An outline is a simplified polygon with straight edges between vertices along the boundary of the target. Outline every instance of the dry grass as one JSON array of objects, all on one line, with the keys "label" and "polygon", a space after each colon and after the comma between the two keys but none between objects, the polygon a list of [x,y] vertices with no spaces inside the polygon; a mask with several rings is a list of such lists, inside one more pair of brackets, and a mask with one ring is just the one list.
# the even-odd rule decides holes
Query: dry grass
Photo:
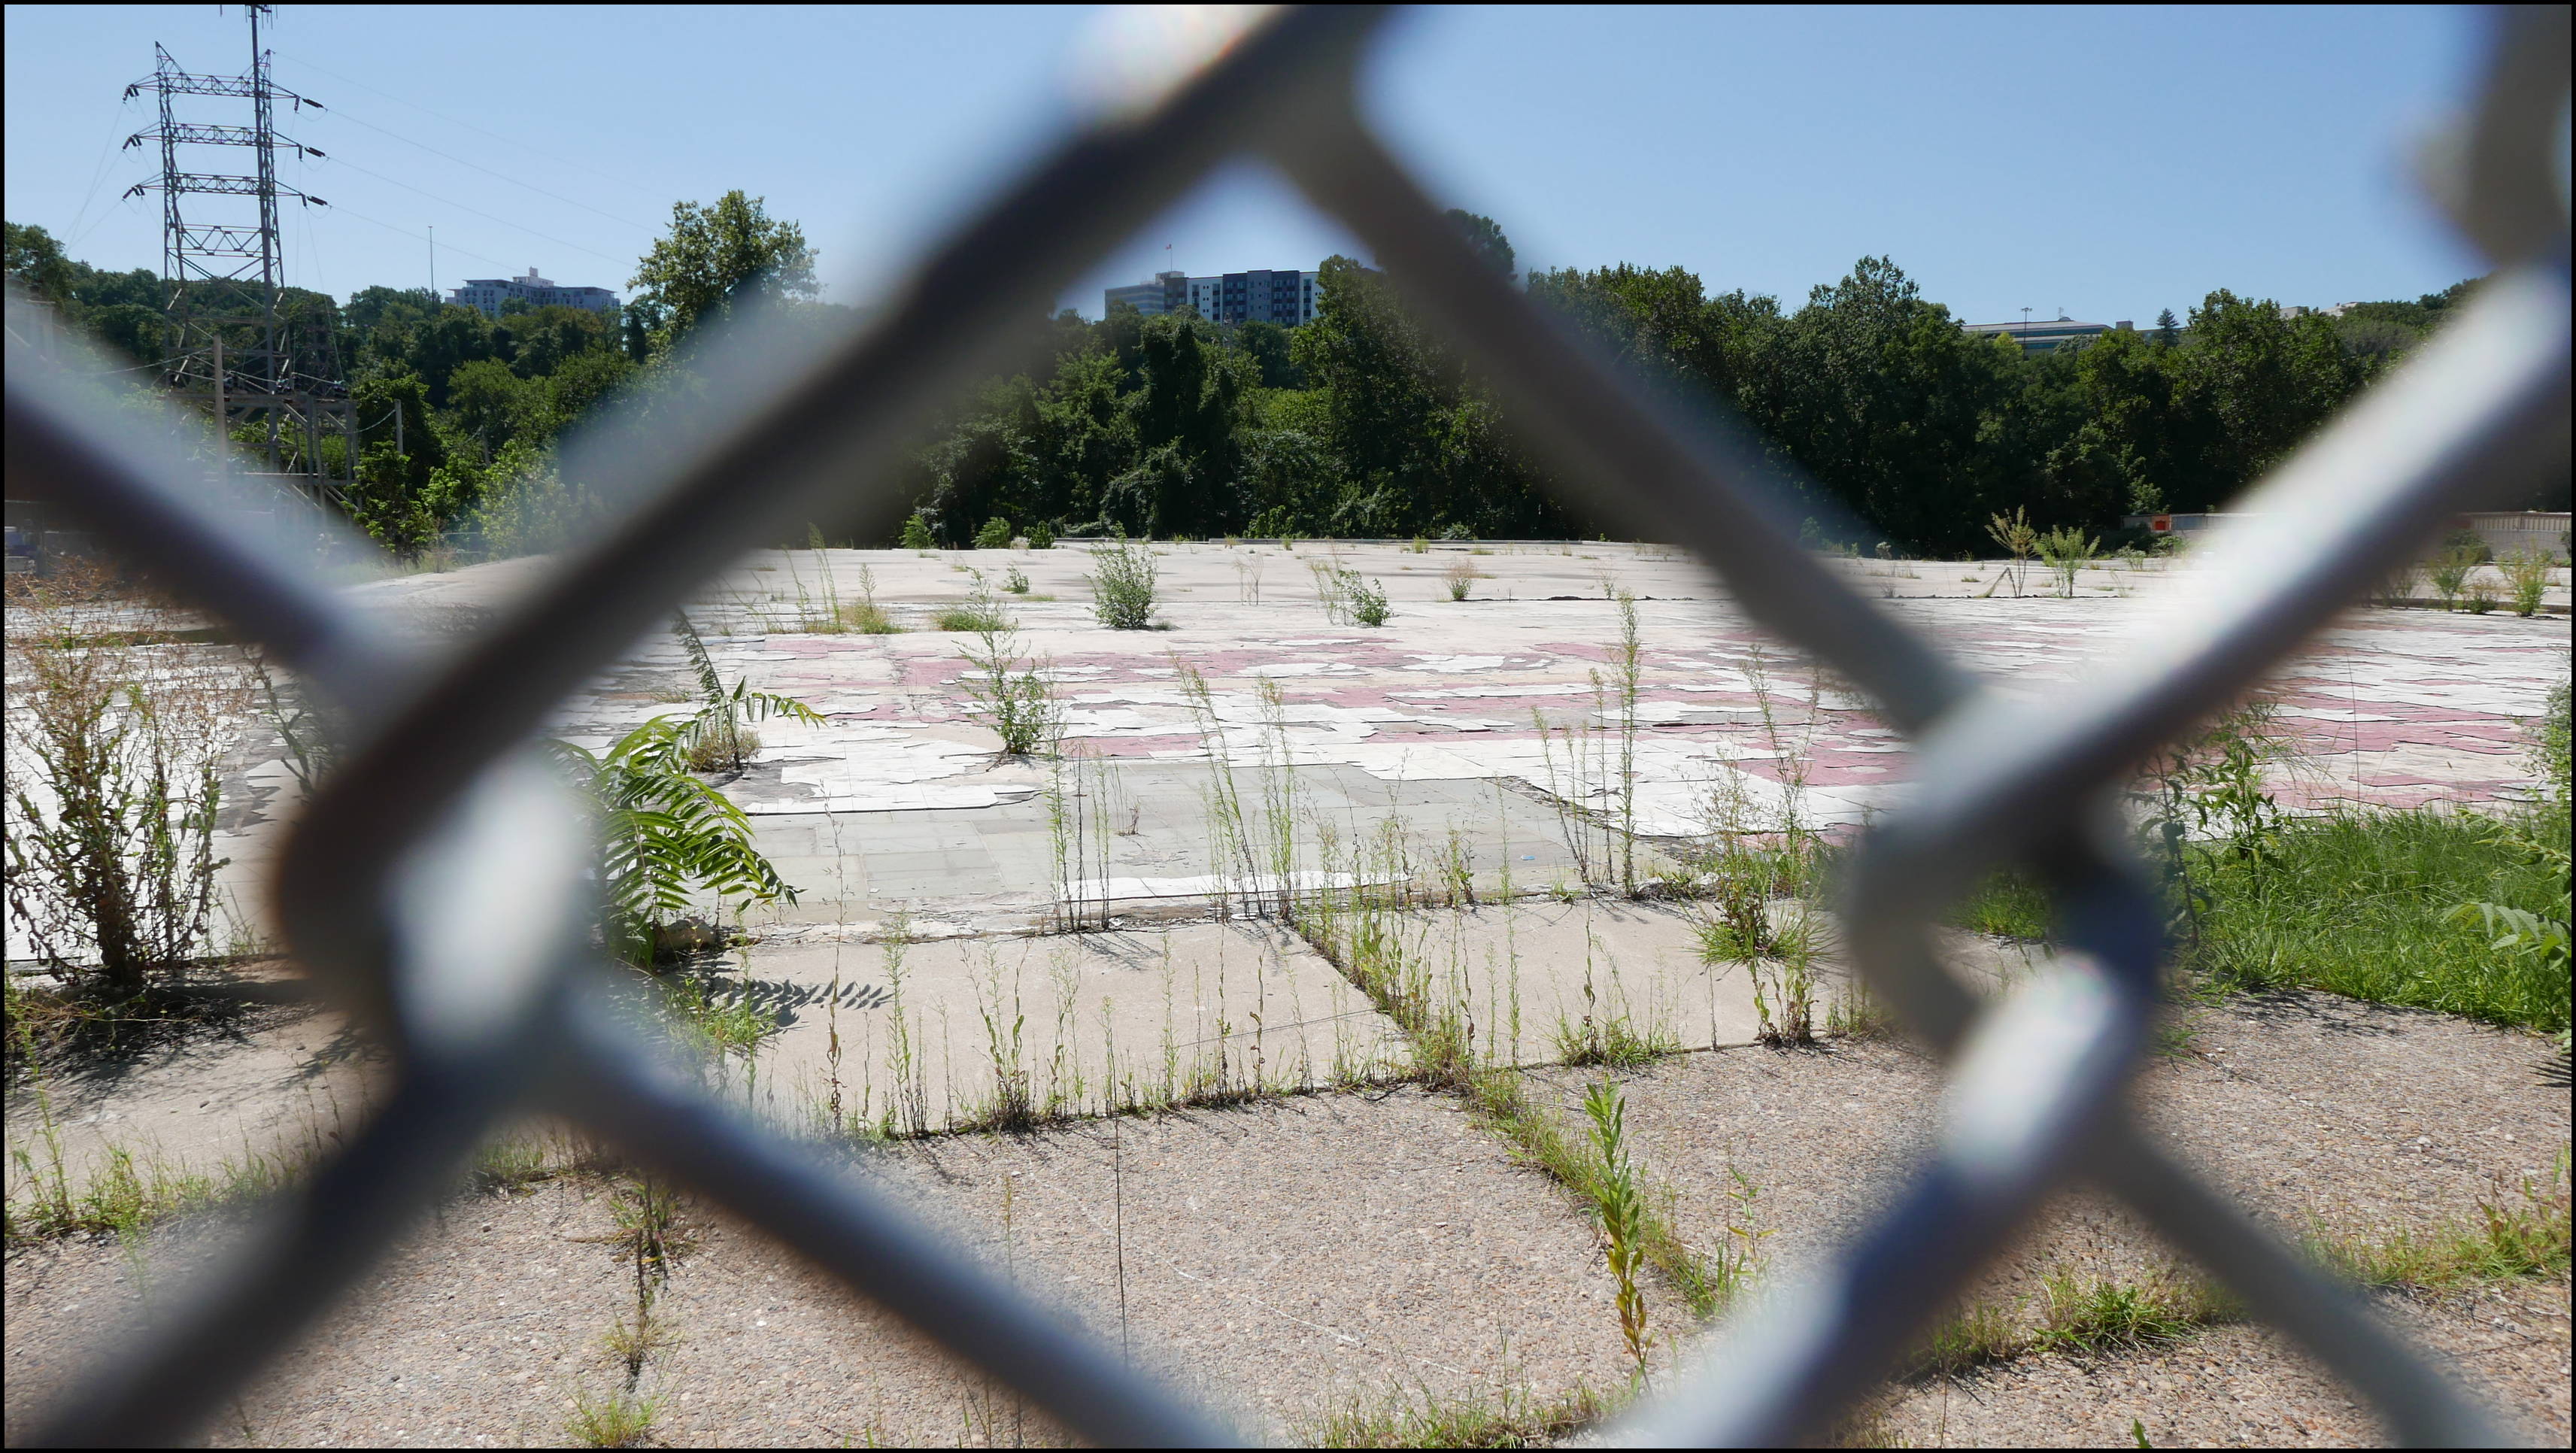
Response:
[{"label": "dry grass", "polygon": [[1614,1412],[1613,1399],[1579,1385],[1569,1392],[1542,1399],[1525,1389],[1503,1388],[1490,1400],[1464,1401],[1394,1395],[1374,1407],[1355,1403],[1300,1431],[1297,1441],[1304,1446],[1335,1448],[1517,1448],[1551,1446]]},{"label": "dry grass", "polygon": [[2570,1266],[2571,1217],[2568,1152],[2563,1149],[2547,1178],[2522,1177],[2518,1186],[2498,1180],[2467,1216],[2449,1218],[2421,1231],[2403,1230],[2377,1237],[2338,1236],[2319,1228],[2308,1239],[2312,1253],[2332,1269],[2365,1286],[2438,1290],[2473,1282],[2567,1273]]}]

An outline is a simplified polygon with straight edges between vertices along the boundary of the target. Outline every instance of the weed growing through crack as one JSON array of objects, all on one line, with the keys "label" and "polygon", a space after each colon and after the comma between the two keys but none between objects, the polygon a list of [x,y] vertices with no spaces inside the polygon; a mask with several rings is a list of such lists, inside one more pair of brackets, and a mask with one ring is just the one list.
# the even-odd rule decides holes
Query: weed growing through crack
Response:
[{"label": "weed growing through crack", "polygon": [[2027,870],[2006,868],[1991,873],[1947,914],[1949,924],[1980,934],[2033,942],[2048,938],[2051,926],[2051,905],[2046,889]]},{"label": "weed growing through crack", "polygon": [[699,974],[685,971],[670,976],[666,1000],[673,1014],[720,1074],[733,1059],[749,1063],[763,1045],[782,1030],[780,1013],[758,1003],[747,983],[709,985]]},{"label": "weed growing through crack", "polygon": [[1475,581],[1484,577],[1484,573],[1477,569],[1472,560],[1461,558],[1451,562],[1443,571],[1443,579],[1450,599],[1454,602],[1463,602],[1468,600]]},{"label": "weed growing through crack", "polygon": [[1645,1217],[1644,1197],[1626,1145],[1624,1096],[1616,1085],[1604,1079],[1588,1087],[1583,1107],[1589,1121],[1598,1170],[1592,1189],[1596,1228],[1605,1263],[1616,1284],[1615,1304],[1622,1338],[1633,1364],[1632,1376],[1642,1385],[1647,1377],[1647,1359],[1654,1339],[1648,1328],[1646,1303],[1637,1278],[1645,1260],[1641,1243]]},{"label": "weed growing through crack", "polygon": [[1680,1051],[1682,1044],[1658,1016],[1649,1012],[1641,1029],[1619,981],[1615,963],[1608,968],[1609,991],[1605,998],[1596,987],[1596,956],[1599,941],[1587,931],[1582,1016],[1572,1022],[1561,1018],[1553,1033],[1557,1061],[1570,1067],[1605,1066],[1625,1068],[1639,1066]]},{"label": "weed growing through crack", "polygon": [[1193,664],[1176,654],[1171,658],[1181,692],[1209,763],[1209,780],[1201,795],[1205,805],[1211,875],[1216,887],[1211,895],[1211,913],[1222,922],[1239,911],[1258,912],[1259,882],[1255,840],[1237,781],[1231,747],[1207,680]]},{"label": "weed growing through crack", "polygon": [[[1477,1116],[1521,1156],[1547,1171],[1587,1205],[1597,1204],[1600,1174],[1598,1159],[1568,1137],[1559,1116],[1532,1100],[1520,1072],[1485,1063],[1478,1054],[1476,1024],[1462,993],[1447,992],[1403,934],[1402,892],[1369,887],[1373,874],[1367,854],[1354,844],[1345,874],[1337,835],[1319,818],[1317,834],[1325,881],[1349,885],[1321,891],[1295,915],[1294,928],[1401,1029],[1412,1052],[1412,1077],[1431,1088],[1461,1093]],[[1634,1224],[1633,1243],[1698,1318],[1713,1314],[1731,1289],[1709,1265],[1682,1243],[1666,1216],[1647,1197]],[[1380,832],[1378,852],[1401,851],[1401,835]],[[1511,1043],[1518,1043],[1517,989],[1511,1016]]]},{"label": "weed growing through crack", "polygon": [[1297,1442],[1305,1446],[1332,1448],[1509,1448],[1554,1446],[1567,1436],[1610,1416],[1620,1401],[1579,1384],[1569,1391],[1546,1397],[1535,1396],[1525,1387],[1504,1387],[1490,1400],[1443,1399],[1424,1391],[1409,1393],[1400,1391],[1373,1405],[1355,1400],[1298,1432]]},{"label": "weed growing through crack", "polygon": [[957,1128],[1019,1133],[1034,1128],[1041,1120],[1025,1056],[1026,1016],[1015,974],[1006,1008],[997,956],[988,948],[984,954],[985,972],[979,985],[978,1008],[985,1032],[994,1087],[988,1099],[966,1116]]},{"label": "weed growing through crack", "polygon": [[1592,711],[1581,721],[1553,727],[1535,707],[1531,717],[1541,749],[1547,791],[1556,808],[1561,835],[1585,889],[1614,888],[1633,897],[1641,890],[1636,861],[1639,706],[1642,678],[1640,623],[1633,595],[1617,594],[1621,631],[1608,674],[1591,672]]},{"label": "weed growing through crack", "polygon": [[[1062,711],[1041,661],[1022,658],[1017,628],[997,605],[977,616],[980,624],[970,628],[978,643],[960,650],[970,669],[959,679],[974,709],[999,739],[1003,757],[1052,756],[1062,731]],[[979,600],[991,601],[979,588]]]},{"label": "weed growing through crack", "polygon": [[1968,1304],[1939,1321],[1920,1341],[1912,1359],[1915,1366],[1926,1372],[1952,1376],[1984,1366],[2010,1361],[2027,1350],[2029,1340],[2008,1309],[1995,1303],[1979,1301]]},{"label": "weed growing through crack", "polygon": [[2079,574],[2099,553],[2099,539],[2085,535],[2079,528],[2069,526],[2042,533],[2034,543],[2034,548],[2050,572],[2059,598],[2074,599]]},{"label": "weed growing through crack", "polygon": [[[1693,853],[1693,879],[1703,960],[1712,965],[1743,962],[1750,978],[1763,1041],[1777,1046],[1812,1041],[1820,982],[1815,967],[1821,922],[1814,899],[1823,847],[1804,808],[1813,732],[1823,696],[1822,674],[1811,675],[1805,732],[1793,735],[1775,698],[1766,654],[1757,642],[1743,667],[1756,701],[1764,747],[1779,777],[1776,809],[1764,809],[1745,775],[1727,768],[1711,787],[1703,804],[1702,846]],[[1775,913],[1774,903],[1789,900],[1787,913]]]},{"label": "weed growing through crack", "polygon": [[881,949],[888,986],[889,1068],[894,1082],[879,1128],[880,1137],[891,1138],[896,1134],[919,1135],[927,1130],[929,1121],[926,1070],[916,1038],[917,1029],[906,1006],[903,988],[903,962],[910,939],[908,917],[899,911],[890,917],[881,933]]},{"label": "weed growing through crack", "polygon": [[940,608],[932,614],[935,628],[944,632],[971,634],[985,638],[988,648],[995,636],[1016,634],[1017,624],[1002,601],[993,594],[980,572],[969,569],[973,584],[968,600],[961,604]]},{"label": "weed growing through crack", "polygon": [[675,1329],[655,1309],[675,1262],[697,1245],[681,1218],[677,1190],[652,1175],[621,1178],[610,1191],[608,1210],[615,1230],[603,1236],[582,1238],[611,1246],[634,1269],[632,1304],[602,1337],[602,1346],[618,1363],[619,1386],[604,1399],[579,1390],[565,1431],[583,1446],[623,1447],[636,1445],[648,1435],[659,1410],[659,1400],[641,1390],[645,1371],[653,1357],[676,1340]]},{"label": "weed growing through crack", "polygon": [[2234,1302],[2214,1285],[2196,1277],[2170,1270],[2136,1283],[2083,1275],[2061,1267],[2044,1275],[2036,1309],[2038,1321],[2029,1341],[2034,1350],[2081,1357],[2100,1357],[2174,1341],[2205,1325],[2235,1316]]},{"label": "weed growing through crack", "polygon": [[582,1391],[575,1392],[575,1410],[565,1425],[567,1434],[577,1446],[619,1448],[640,1446],[650,1433],[659,1412],[658,1399],[635,1396],[622,1391],[600,1399]]},{"label": "weed growing through crack", "polygon": [[2025,510],[2017,508],[2013,516],[1992,515],[1988,527],[1988,536],[2006,551],[2012,561],[2008,574],[2013,583],[2016,598],[2024,594],[2028,564],[2039,545],[2040,534],[2027,520]]},{"label": "weed growing through crack", "polygon": [[2485,550],[2478,546],[2454,544],[2446,547],[2427,564],[2426,571],[2444,610],[2455,609],[2473,572],[2483,560]]},{"label": "weed growing through crack", "polygon": [[871,565],[862,562],[858,571],[859,597],[855,600],[838,604],[835,618],[848,630],[863,634],[880,635],[900,633],[902,629],[876,599],[874,571]]},{"label": "weed growing through crack", "polygon": [[1393,613],[1382,580],[1365,581],[1355,572],[1344,572],[1340,587],[1349,618],[1354,624],[1367,628],[1382,628]]}]

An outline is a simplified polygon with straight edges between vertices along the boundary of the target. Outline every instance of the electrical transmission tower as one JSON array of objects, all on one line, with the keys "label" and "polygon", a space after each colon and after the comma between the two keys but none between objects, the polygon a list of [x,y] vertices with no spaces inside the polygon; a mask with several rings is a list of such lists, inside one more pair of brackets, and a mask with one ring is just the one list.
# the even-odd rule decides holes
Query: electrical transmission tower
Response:
[{"label": "electrical transmission tower", "polygon": [[[281,145],[318,158],[324,153],[276,134],[272,112],[281,100],[294,109],[322,105],[272,84],[269,56],[259,43],[268,5],[245,5],[251,28],[251,69],[239,77],[191,74],[157,43],[155,72],[126,89],[127,98],[154,91],[159,101],[159,127],[129,137],[126,148],[157,140],[162,164],[160,178],[130,187],[128,197],[156,190],[163,194],[167,340],[164,375],[175,394],[207,410],[227,439],[241,422],[263,422],[268,473],[286,477],[317,500],[335,498],[359,458],[354,419],[330,316],[287,318],[280,309],[284,262],[278,213],[281,195],[308,206],[328,204],[276,179],[275,153]],[[251,103],[251,126],[180,120],[173,102],[184,95],[244,99]],[[243,146],[253,153],[251,175],[184,169],[181,147]],[[244,219],[240,205],[193,210],[185,199],[197,196],[254,198],[256,220]],[[336,434],[345,446],[340,460],[326,462],[322,440]]]}]

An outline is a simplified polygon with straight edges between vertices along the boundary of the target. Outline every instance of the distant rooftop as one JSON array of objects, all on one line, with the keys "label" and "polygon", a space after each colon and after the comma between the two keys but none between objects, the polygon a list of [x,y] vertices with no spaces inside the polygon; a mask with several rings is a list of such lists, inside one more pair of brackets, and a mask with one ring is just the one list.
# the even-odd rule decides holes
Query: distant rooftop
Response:
[{"label": "distant rooftop", "polygon": [[475,308],[497,317],[504,302],[517,299],[536,307],[567,306],[601,312],[615,311],[619,305],[616,295],[609,289],[593,286],[564,286],[544,277],[532,266],[524,276],[499,279],[470,279],[451,292],[450,302]]},{"label": "distant rooftop", "polygon": [[2061,317],[2054,320],[2000,323],[1974,323],[1961,325],[1964,331],[1974,334],[2011,336],[2020,341],[2026,353],[2045,353],[2071,342],[2087,340],[2113,330],[2134,328],[2133,321],[2123,320],[2109,324],[2079,321]]}]

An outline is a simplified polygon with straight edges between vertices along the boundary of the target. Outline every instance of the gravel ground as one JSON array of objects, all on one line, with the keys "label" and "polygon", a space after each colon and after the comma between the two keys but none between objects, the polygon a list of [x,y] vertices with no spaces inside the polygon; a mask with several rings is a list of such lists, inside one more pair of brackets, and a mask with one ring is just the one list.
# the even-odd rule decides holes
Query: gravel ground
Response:
[{"label": "gravel ground", "polygon": [[[1450,1100],[1406,1087],[1383,1095],[1330,1095],[1007,1138],[971,1137],[902,1147],[872,1161],[874,1174],[1109,1341],[1121,1336],[1118,1224],[1124,1222],[1126,1333],[1137,1357],[1274,1437],[1351,1401],[1374,1401],[1403,1386],[1453,1398],[1511,1386],[1546,1393],[1619,1378],[1616,1322],[1587,1224],[1548,1179],[1518,1166]],[[412,1237],[387,1269],[247,1396],[212,1437],[227,1444],[561,1442],[575,1391],[604,1397],[622,1382],[600,1339],[632,1304],[632,1273],[600,1239],[613,1229],[598,1184],[559,1181],[519,1197],[470,1197]],[[691,1241],[658,1305],[679,1338],[647,1367],[641,1390],[661,1401],[660,1437],[688,1444],[939,1443],[1053,1436],[999,1395],[754,1233],[691,1216]],[[86,1242],[27,1251],[10,1261],[7,1303],[8,1403],[13,1421],[139,1309],[133,1265],[117,1245]],[[152,1285],[163,1289],[222,1237],[202,1224],[154,1236]]]},{"label": "gravel ground", "polygon": [[[1273,1438],[1401,1388],[1452,1400],[1620,1381],[1616,1323],[1587,1220],[1448,1098],[1404,1088],[1075,1125],[1030,1136],[962,1136],[905,1144],[861,1159],[868,1173],[1106,1340],[1125,1336],[1136,1357]],[[2296,994],[2200,1010],[2187,1049],[2150,1065],[2140,1095],[2146,1121],[2262,1215],[2380,1234],[2466,1212],[2501,1178],[2550,1169],[2569,1137],[2565,1088],[2542,1082],[2538,1041],[2430,1015]],[[574,1176],[516,1195],[466,1196],[418,1230],[378,1276],[208,1433],[237,1444],[561,1443],[576,1395],[608,1396],[623,1379],[602,1338],[633,1305],[633,1271],[611,1244],[606,1182]],[[658,1401],[657,1437],[674,1444],[1046,1442],[1056,1432],[746,1227],[689,1211],[688,1242],[658,1305],[677,1338],[648,1363],[640,1390]],[[1932,1064],[1895,1043],[1859,1041],[1812,1053],[1749,1049],[1687,1055],[1624,1077],[1637,1149],[1687,1239],[1710,1248],[1734,1225],[1760,1231],[1767,1276],[1785,1276],[1856,1226],[1929,1134],[1938,1080]],[[2083,1363],[2047,1357],[1892,1389],[1865,1434],[1908,1441],[2013,1444],[2126,1441],[2132,1417],[2158,1442],[2335,1443],[2379,1436],[2350,1397],[2267,1331],[2227,1325],[2136,1355]],[[134,1253],[108,1240],[19,1249],[7,1262],[8,1427],[133,1317],[150,1313],[224,1237],[220,1222],[164,1227]],[[2568,1283],[2562,1278],[2381,1301],[2424,1344],[2452,1358],[2537,1439],[2567,1441]],[[2047,1268],[2144,1276],[2167,1255],[2120,1210],[2071,1193],[1985,1282],[1986,1295],[2026,1300]],[[1534,1076],[1573,1102],[1587,1076],[1550,1070]]]},{"label": "gravel ground", "polygon": [[[2540,1040],[2440,1016],[2305,993],[2236,1000],[2195,1013],[2188,1049],[2149,1064],[2138,1097],[2144,1121],[2243,1203],[2292,1234],[2317,1221],[2344,1233],[2382,1235],[2474,1213],[2477,1197],[2551,1171],[2569,1141],[2569,1102],[2564,1087],[2543,1081]],[[1704,1249],[1745,1244],[1737,1229],[1759,1231],[1766,1276],[1788,1276],[1857,1229],[1929,1140],[1938,1106],[1937,1066],[1900,1043],[1848,1042],[1820,1051],[1739,1050],[1679,1057],[1625,1078],[1629,1125],[1644,1164],[1673,1189],[1672,1213],[1686,1240]],[[2133,1415],[2159,1440],[2250,1442],[2375,1436],[2375,1425],[2301,1360],[2256,1328],[2215,1328],[2125,1374],[2157,1410],[2111,1414],[2097,1395],[2121,1386],[2108,1363],[2096,1373],[2052,1361],[2023,1362],[1962,1381],[1942,1434],[1935,1388],[1900,1397],[1890,1425],[1906,1440],[2035,1443],[2125,1438]],[[2554,1317],[2523,1311],[2505,1319],[2543,1328],[2540,1355],[2450,1301],[2392,1298],[2392,1312],[2431,1346],[2453,1352],[2494,1397],[2537,1429],[2568,1427],[2566,1280],[2507,1288],[2506,1297],[2556,1305]],[[2133,1217],[2104,1198],[2081,1190],[2058,1197],[2015,1249],[1985,1273],[1978,1296],[2026,1305],[2052,1268],[2133,1280],[2163,1270],[2175,1257]],[[1587,1075],[1556,1070],[1539,1076],[1574,1114]],[[2154,1371],[2168,1361],[2191,1375]]]},{"label": "gravel ground", "polygon": [[[2345,1446],[2386,1444],[2388,1435],[2376,1417],[2285,1337],[2265,1327],[2217,1326],[2180,1342],[2127,1357],[2092,1360],[2040,1356],[1954,1378],[1932,1378],[1894,1392],[1868,1428],[1870,1441],[1919,1446],[2121,1446],[2132,1442],[2132,1421],[2157,1446]],[[2567,1387],[2570,1348],[2568,1285],[2563,1277],[2553,1283],[2524,1283],[2451,1297],[2383,1296],[2379,1308],[2421,1346],[2444,1358],[2532,1446],[2567,1446],[2570,1434]]]},{"label": "gravel ground", "polygon": [[[614,1230],[597,1187],[557,1183],[520,1197],[475,1197],[451,1204],[403,1243],[384,1268],[206,1432],[209,1442],[237,1446],[561,1444],[569,1390],[586,1375],[609,1387],[599,1336],[631,1302],[632,1273],[607,1246],[584,1240]],[[227,1226],[200,1221],[166,1228],[139,1258],[113,1243],[79,1242],[12,1255],[7,1274],[6,1356],[10,1442],[23,1435],[18,1420],[77,1367],[183,1285],[186,1275],[227,1243]],[[138,1293],[137,1260],[147,1269]]]}]

